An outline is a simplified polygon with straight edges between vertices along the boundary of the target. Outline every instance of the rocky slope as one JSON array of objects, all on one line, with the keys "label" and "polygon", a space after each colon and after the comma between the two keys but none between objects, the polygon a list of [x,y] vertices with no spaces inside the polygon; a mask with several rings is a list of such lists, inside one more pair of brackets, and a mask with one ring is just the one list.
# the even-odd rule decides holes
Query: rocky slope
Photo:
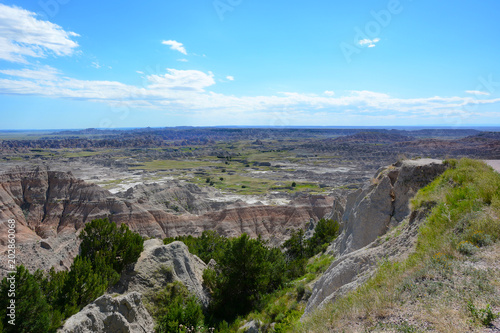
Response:
[{"label": "rocky slope", "polygon": [[[281,242],[286,236],[290,229],[301,227],[312,219],[316,220],[324,216],[331,208],[332,198],[320,196],[298,198],[286,205],[280,206],[270,206],[258,203],[251,205],[240,201],[221,210],[216,211],[212,210],[199,215],[193,214],[175,214],[154,204],[138,201],[134,199],[118,198],[103,188],[77,179],[69,172],[52,171],[43,166],[30,169],[16,168],[0,176],[0,221],[17,220],[16,239],[19,250],[17,256],[18,264],[23,263],[31,270],[38,268],[47,269],[54,266],[61,269],[69,266],[78,249],[78,241],[76,236],[86,223],[93,219],[107,217],[118,224],[125,223],[133,230],[144,236],[159,238],[188,234],[199,235],[205,230],[215,230],[226,236],[236,236],[245,232],[254,237],[260,235],[265,239],[270,239],[275,243]],[[6,253],[7,237],[7,223],[0,223],[0,253]],[[0,267],[4,273],[6,267]]]},{"label": "rocky slope", "polygon": [[[338,257],[314,286],[311,297],[308,301],[304,316],[308,315],[315,309],[356,288],[368,278],[379,261],[405,255],[415,241],[419,224],[425,219],[425,212],[415,212],[410,215],[409,201],[416,193],[420,189],[429,183],[440,174],[445,171],[446,167],[440,160],[409,160],[398,163],[380,170],[370,185],[349,195],[345,208],[337,203],[331,215],[341,216],[341,234],[328,250]],[[400,225],[404,221],[399,231],[390,237],[379,237],[386,234],[390,228]]]}]

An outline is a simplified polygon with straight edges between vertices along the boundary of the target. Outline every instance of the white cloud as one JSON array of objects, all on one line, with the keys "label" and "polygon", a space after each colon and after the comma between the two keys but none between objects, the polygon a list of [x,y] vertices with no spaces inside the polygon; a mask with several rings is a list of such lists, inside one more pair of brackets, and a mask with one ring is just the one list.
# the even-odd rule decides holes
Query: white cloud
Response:
[{"label": "white cloud", "polygon": [[175,50],[182,53],[182,54],[187,55],[187,52],[185,48],[182,43],[178,42],[174,40],[166,40],[162,41],[162,44],[170,46],[170,49]]},{"label": "white cloud", "polygon": [[0,73],[10,76],[26,78],[30,79],[39,80],[52,81],[57,79],[57,77],[60,73],[58,70],[50,66],[44,66],[36,69],[32,69],[10,70],[0,70]]},{"label": "white cloud", "polygon": [[93,67],[97,69],[101,68],[102,66],[97,62],[92,62],[92,67]]},{"label": "white cloud", "polygon": [[203,72],[195,70],[185,70],[167,69],[168,73],[164,75],[150,75],[146,77],[150,83],[149,88],[154,89],[164,89],[187,90],[192,90],[203,91],[203,88],[213,85],[215,82],[213,78],[213,73],[209,72],[207,74]]},{"label": "white cloud", "polygon": [[226,79],[230,81],[234,81],[234,77],[232,76],[226,76]]},{"label": "white cloud", "polygon": [[380,40],[380,38],[375,38],[373,39],[362,39],[358,42],[360,46],[366,46],[371,48],[376,46],[375,44],[379,42]]},{"label": "white cloud", "polygon": [[35,13],[23,9],[15,6],[8,6],[0,3],[0,59],[20,63],[27,63],[26,57],[42,58],[49,55],[64,56],[72,55],[79,44],[71,39],[80,35],[73,32],[64,31],[60,26],[50,22],[37,19]]},{"label": "white cloud", "polygon": [[465,91],[466,93],[476,95],[480,95],[489,96],[490,94],[491,93],[481,91],[473,90],[469,90]]},{"label": "white cloud", "polygon": [[142,71],[137,70],[136,73],[140,74],[144,74],[144,72]]},{"label": "white cloud", "polygon": [[288,92],[265,96],[238,96],[216,93],[208,90],[215,82],[213,73],[190,70],[167,69],[166,73],[154,75],[143,75],[144,81],[143,86],[134,86],[115,81],[85,81],[65,76],[54,68],[47,66],[43,67],[17,70],[13,69],[0,70],[0,94],[31,95],[56,98],[65,98],[107,103],[115,106],[145,109],[149,108],[181,113],[187,117],[198,117],[214,119],[223,119],[230,123],[233,118],[243,122],[251,118],[277,125],[294,123],[301,124],[306,121],[325,122],[331,121],[332,117],[352,122],[355,117],[368,118],[377,120],[401,117],[424,119],[454,119],[479,114],[478,108],[500,103],[500,99],[482,99],[471,97],[445,97],[435,96],[423,98],[403,99],[393,97],[387,94],[370,91],[351,91],[340,95],[330,96],[326,93],[319,95]]},{"label": "white cloud", "polygon": [[184,58],[180,58],[182,59],[177,59],[177,61],[184,62],[188,62],[188,60]]},{"label": "white cloud", "polygon": [[325,95],[330,96],[334,96],[335,95],[334,91],[328,91],[328,90],[324,92]]}]

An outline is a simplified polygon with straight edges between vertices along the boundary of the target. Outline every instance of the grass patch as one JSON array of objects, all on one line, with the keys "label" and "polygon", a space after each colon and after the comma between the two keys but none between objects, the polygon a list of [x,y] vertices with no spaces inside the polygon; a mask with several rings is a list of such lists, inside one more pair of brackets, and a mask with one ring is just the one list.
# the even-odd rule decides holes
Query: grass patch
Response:
[{"label": "grass patch", "polygon": [[129,168],[132,170],[142,170],[153,171],[164,170],[187,169],[193,169],[207,167],[212,167],[224,164],[215,160],[213,161],[187,160],[156,160],[152,161],[145,162],[140,165]]}]

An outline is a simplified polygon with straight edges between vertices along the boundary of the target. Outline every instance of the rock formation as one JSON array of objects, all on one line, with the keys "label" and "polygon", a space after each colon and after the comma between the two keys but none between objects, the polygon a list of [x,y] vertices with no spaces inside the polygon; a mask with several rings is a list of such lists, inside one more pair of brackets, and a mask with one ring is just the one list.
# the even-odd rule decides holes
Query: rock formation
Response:
[{"label": "rock formation", "polygon": [[418,160],[406,160],[379,170],[371,184],[348,195],[345,210],[339,205],[335,205],[332,216],[343,216],[340,220],[341,228],[341,234],[334,243],[335,255],[341,255],[354,251],[367,245],[388,231],[390,227],[398,225],[410,212],[409,201],[416,193],[420,189],[429,183],[447,168],[440,160],[422,159]]},{"label": "rock formation", "polygon": [[[314,286],[311,296],[308,301],[304,315],[308,314],[315,309],[356,288],[369,277],[380,260],[404,255],[412,246],[418,232],[418,226],[425,217],[425,212],[414,212],[410,214],[409,200],[415,195],[418,190],[429,183],[447,168],[441,160],[407,160],[379,170],[371,184],[365,188],[357,191],[348,196],[345,209],[338,205],[329,216],[339,216],[343,210],[341,222],[341,233],[329,249],[338,257]],[[399,225],[402,221],[406,221],[398,235],[381,236],[387,233],[390,227]]]},{"label": "rock formation", "polygon": [[[259,235],[276,243],[283,241],[290,229],[301,227],[312,218],[316,220],[324,216],[331,208],[332,198],[324,196],[300,197],[283,206],[270,206],[262,204],[248,204],[241,201],[218,211],[209,211],[200,215],[190,214],[175,214],[154,204],[146,202],[141,203],[135,199],[119,198],[99,186],[76,179],[70,172],[52,171],[43,166],[29,169],[17,168],[0,176],[0,236],[0,253],[6,253],[7,238],[6,221],[11,218],[16,220],[16,243],[22,249],[17,256],[18,264],[24,263],[31,270],[38,268],[46,270],[53,266],[60,269],[68,268],[78,251],[78,240],[76,236],[86,223],[94,219],[108,217],[118,224],[125,223],[134,231],[144,236],[157,238],[172,237],[189,234],[197,236],[205,230],[215,230],[226,236],[237,236],[245,232],[254,238]],[[5,273],[6,267],[0,266],[0,276]]]},{"label": "rock formation", "polygon": [[203,287],[203,271],[206,267],[206,264],[196,256],[190,253],[187,246],[183,243],[177,241],[164,246],[162,241],[157,239],[151,239],[144,242],[144,249],[134,268],[127,271],[123,274],[119,283],[114,287],[114,291],[121,293],[128,292],[139,292],[144,295],[156,292],[163,288],[168,282],[178,281],[185,285],[190,292],[196,295],[203,305],[207,307],[209,300],[208,292]]},{"label": "rock formation", "polygon": [[62,328],[57,331],[60,333],[91,333],[104,332],[137,333],[149,333],[154,331],[153,319],[142,303],[140,294],[136,292],[114,297],[108,294],[100,297],[77,313],[66,320]]},{"label": "rock formation", "polygon": [[401,232],[397,234],[393,231],[360,249],[341,256],[335,260],[315,284],[308,302],[303,316],[306,316],[315,310],[355,289],[365,282],[373,273],[378,263],[384,260],[390,260],[404,258],[411,250],[418,235],[418,230],[421,223],[425,221],[426,212],[415,212],[405,219],[406,223],[402,225]]}]

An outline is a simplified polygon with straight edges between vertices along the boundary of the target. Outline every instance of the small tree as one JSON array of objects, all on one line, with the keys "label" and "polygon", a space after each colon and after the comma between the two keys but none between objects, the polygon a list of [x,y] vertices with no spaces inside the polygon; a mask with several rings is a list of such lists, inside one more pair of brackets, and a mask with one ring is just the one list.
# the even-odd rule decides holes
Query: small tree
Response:
[{"label": "small tree", "polygon": [[[5,276],[0,285],[0,313],[3,324],[3,332],[38,333],[44,333],[49,331],[51,323],[51,317],[50,308],[43,293],[39,283],[35,277],[22,265],[17,267],[15,274],[15,289],[13,297],[9,298],[8,295],[10,292],[10,282]],[[11,299],[15,299],[15,326],[8,323],[10,319],[7,315],[8,308]],[[36,275],[41,275],[41,272],[37,272]]]},{"label": "small tree", "polygon": [[297,184],[295,183],[297,182],[292,182],[291,186],[294,188],[295,188]]},{"label": "small tree", "polygon": [[99,258],[99,265],[110,265],[119,275],[126,265],[136,262],[140,255],[143,249],[143,238],[138,234],[131,231],[125,224],[121,224],[119,228],[114,222],[110,222],[107,217],[103,219],[97,219],[87,224],[79,236],[82,241],[80,248],[80,255],[85,258],[88,258],[95,268],[97,266]]},{"label": "small tree", "polygon": [[203,276],[208,286],[212,288],[213,301],[210,307],[216,318],[228,320],[234,319],[238,315],[246,314],[259,304],[263,295],[277,288],[284,282],[283,278],[285,267],[284,257],[279,250],[269,250],[260,239],[250,239],[246,233],[239,237],[231,240],[223,255],[219,257],[215,272],[211,270],[206,270]]},{"label": "small tree", "polygon": [[324,251],[329,244],[338,236],[339,226],[338,222],[331,219],[325,220],[327,219],[321,218],[316,226],[315,231],[312,237],[307,240],[307,251],[309,256],[312,256],[320,252]]}]

